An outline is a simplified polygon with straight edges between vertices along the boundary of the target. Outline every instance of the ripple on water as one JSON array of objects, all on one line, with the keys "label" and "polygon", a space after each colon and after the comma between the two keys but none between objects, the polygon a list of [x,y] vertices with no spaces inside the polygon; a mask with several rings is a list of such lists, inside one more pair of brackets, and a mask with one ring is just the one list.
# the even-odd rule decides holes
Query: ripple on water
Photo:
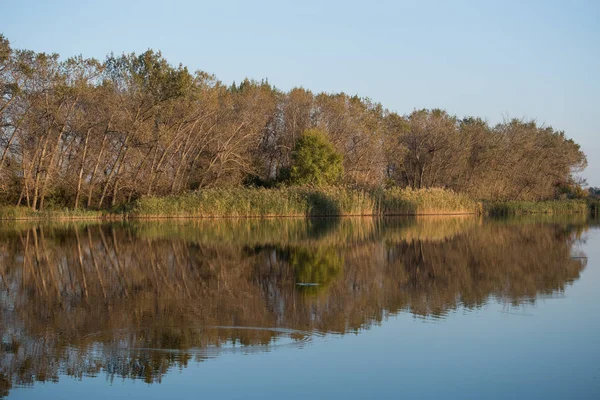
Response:
[{"label": "ripple on water", "polygon": [[[200,345],[193,345],[189,347],[182,347],[170,346],[168,342],[158,346],[139,345],[144,343],[143,338],[151,328],[145,328],[114,330],[110,332],[100,331],[88,334],[83,337],[96,341],[94,353],[100,356],[115,352],[122,353],[159,352],[177,354],[184,354],[201,358],[214,358],[223,354],[232,353],[240,353],[247,354],[268,352],[281,348],[302,348],[312,343],[315,339],[325,337],[325,333],[315,330],[311,331],[280,327],[267,327],[233,326],[208,326],[187,328],[173,327],[160,328],[165,332],[179,331],[181,333],[192,334],[202,341],[203,337],[210,338]],[[268,340],[254,343],[241,343],[242,332],[248,331],[267,334]],[[112,337],[108,343],[103,340],[100,344],[100,337]]]}]

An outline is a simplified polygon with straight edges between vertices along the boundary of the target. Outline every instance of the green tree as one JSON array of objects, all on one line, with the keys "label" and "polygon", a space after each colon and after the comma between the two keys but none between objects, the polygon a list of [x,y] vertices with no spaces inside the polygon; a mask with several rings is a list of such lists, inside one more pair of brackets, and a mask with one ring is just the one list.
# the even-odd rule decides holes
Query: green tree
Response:
[{"label": "green tree", "polygon": [[310,129],[305,131],[296,143],[292,156],[292,165],[290,173],[290,182],[293,184],[305,184],[324,185],[336,183],[341,177],[343,173],[343,159],[342,155],[336,152],[332,144],[323,131],[316,129]]}]

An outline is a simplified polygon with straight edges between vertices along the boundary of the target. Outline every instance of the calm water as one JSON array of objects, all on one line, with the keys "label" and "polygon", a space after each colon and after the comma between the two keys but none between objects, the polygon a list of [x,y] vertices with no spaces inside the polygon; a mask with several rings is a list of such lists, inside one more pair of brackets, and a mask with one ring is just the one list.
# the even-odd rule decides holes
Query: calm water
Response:
[{"label": "calm water", "polygon": [[556,398],[599,399],[600,391],[600,229],[583,218],[491,221],[470,218],[360,219],[210,221],[110,224],[1,224],[0,237],[0,396],[12,399],[39,398],[258,398],[262,399],[317,398]]}]

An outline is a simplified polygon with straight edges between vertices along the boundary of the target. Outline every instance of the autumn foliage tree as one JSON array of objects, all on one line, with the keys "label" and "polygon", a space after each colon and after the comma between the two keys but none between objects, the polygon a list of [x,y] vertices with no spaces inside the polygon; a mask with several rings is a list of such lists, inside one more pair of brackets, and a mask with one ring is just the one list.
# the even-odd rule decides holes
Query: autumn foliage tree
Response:
[{"label": "autumn foliage tree", "polygon": [[301,87],[282,92],[265,81],[243,80],[240,84],[225,85],[213,75],[169,63],[160,52],[149,50],[140,54],[109,55],[104,61],[79,57],[62,60],[58,55],[11,48],[10,42],[0,34],[0,203],[40,209],[51,207],[102,209],[126,204],[144,196],[176,195],[205,188],[251,184],[268,186],[287,179],[293,184],[344,185],[367,187],[390,185],[417,188],[442,187],[465,193],[477,199],[513,199],[530,200],[551,199],[577,192],[576,174],[586,166],[586,158],[578,145],[561,131],[529,121],[511,120],[492,126],[481,118],[459,118],[441,110],[416,110],[406,116],[391,112],[370,99],[339,93],[314,93]]}]

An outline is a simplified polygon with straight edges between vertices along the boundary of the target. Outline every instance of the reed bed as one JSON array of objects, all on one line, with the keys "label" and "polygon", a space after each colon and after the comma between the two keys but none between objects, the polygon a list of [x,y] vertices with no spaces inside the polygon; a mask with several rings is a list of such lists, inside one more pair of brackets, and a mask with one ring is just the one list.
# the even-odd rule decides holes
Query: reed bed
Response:
[{"label": "reed bed", "polygon": [[0,220],[79,220],[77,219],[86,220],[109,218],[116,218],[118,214],[105,212],[79,209],[51,209],[39,211],[27,207],[7,206],[0,206]]},{"label": "reed bed", "polygon": [[413,190],[401,188],[369,190],[340,187],[319,188],[309,187],[291,187],[274,189],[242,188],[208,189],[176,196],[144,197],[120,209],[96,211],[91,210],[53,209],[38,211],[26,207],[0,206],[0,220],[110,220],[133,219],[188,218],[311,217],[421,215],[458,215],[515,216],[533,214],[596,214],[600,203],[582,200],[564,200],[533,202],[514,201],[478,202],[466,195],[439,188]]},{"label": "reed bed", "polygon": [[468,196],[441,189],[424,189],[420,190],[404,189],[376,190],[361,190],[346,188],[300,188],[263,189],[259,188],[212,189],[179,196],[157,197],[142,198],[133,206],[130,215],[138,218],[229,217],[314,216],[402,215],[455,214],[478,214],[481,209],[480,204],[472,200]]},{"label": "reed bed", "polygon": [[552,201],[529,202],[523,201],[491,202],[486,202],[483,206],[484,214],[490,216],[510,216],[536,214],[585,214],[590,212],[590,208],[588,204],[585,200],[554,200]]}]

